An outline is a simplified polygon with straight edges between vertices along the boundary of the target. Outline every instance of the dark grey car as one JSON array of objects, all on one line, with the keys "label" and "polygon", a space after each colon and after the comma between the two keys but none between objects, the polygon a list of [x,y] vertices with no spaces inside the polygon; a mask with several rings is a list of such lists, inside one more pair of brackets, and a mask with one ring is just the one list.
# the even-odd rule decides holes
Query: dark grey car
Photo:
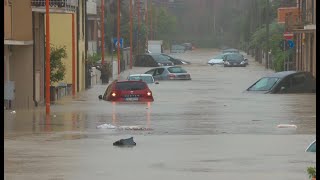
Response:
[{"label": "dark grey car", "polygon": [[230,53],[228,54],[223,57],[224,59],[223,58],[224,63],[224,67],[244,67],[248,64],[247,59],[244,58],[244,56],[238,53]]},{"label": "dark grey car", "polygon": [[264,93],[316,93],[316,82],[311,73],[307,72],[289,71],[284,71],[282,72],[278,72],[264,77],[260,79],[251,86],[246,90],[247,92]]},{"label": "dark grey car", "polygon": [[151,54],[147,54],[137,55],[135,58],[134,66],[139,67],[153,67],[164,66],[168,66],[175,65],[165,57],[163,55],[159,54],[155,54],[149,53]]},{"label": "dark grey car", "polygon": [[156,80],[191,80],[191,75],[185,70],[182,67],[178,66],[164,66],[166,67],[161,67],[152,69],[144,73],[147,74],[151,74],[154,78]]}]

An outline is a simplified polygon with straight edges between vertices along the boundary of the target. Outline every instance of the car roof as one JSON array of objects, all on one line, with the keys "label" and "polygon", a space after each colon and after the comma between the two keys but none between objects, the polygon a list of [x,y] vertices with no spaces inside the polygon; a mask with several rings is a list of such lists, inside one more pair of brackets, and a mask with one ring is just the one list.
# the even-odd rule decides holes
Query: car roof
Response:
[{"label": "car roof", "polygon": [[264,76],[267,77],[277,77],[282,78],[292,74],[300,73],[302,72],[294,71],[281,71],[283,72],[278,72],[268,75]]},{"label": "car roof", "polygon": [[144,81],[138,80],[122,80],[120,81],[116,81],[116,83],[121,83],[125,82],[132,83],[137,82],[141,82],[146,83]]},{"label": "car roof", "polygon": [[132,74],[128,76],[151,76],[152,78],[152,75],[148,74]]},{"label": "car roof", "polygon": [[240,51],[237,49],[230,48],[229,49],[225,49],[222,51]]}]

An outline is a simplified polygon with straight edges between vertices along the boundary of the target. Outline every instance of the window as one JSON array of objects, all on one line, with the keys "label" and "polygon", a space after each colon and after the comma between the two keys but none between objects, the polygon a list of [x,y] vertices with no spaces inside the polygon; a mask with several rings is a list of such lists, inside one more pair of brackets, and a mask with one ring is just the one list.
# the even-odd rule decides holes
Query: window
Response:
[{"label": "window", "polygon": [[141,80],[149,84],[154,82],[154,81],[152,76],[131,76],[130,75],[129,80],[133,80],[137,81]]},{"label": "window", "polygon": [[145,82],[117,82],[116,85],[116,89],[119,90],[129,91],[132,90],[142,90],[146,88],[146,86]]},{"label": "window", "polygon": [[271,89],[276,83],[279,79],[280,78],[272,77],[265,77],[267,78],[263,78],[258,81],[251,87],[250,88],[249,90],[252,91],[267,91]]},{"label": "window", "polygon": [[155,75],[161,75],[164,71],[164,69],[163,68],[159,68],[157,69],[156,70]]},{"label": "window", "polygon": [[155,70],[156,69],[153,69],[148,71],[144,74],[149,74],[153,75]]},{"label": "window", "polygon": [[187,71],[186,71],[180,67],[172,67],[168,68],[168,71],[171,73],[187,73]]},{"label": "window", "polygon": [[305,74],[297,74],[293,76],[292,79],[292,85],[295,86],[304,85],[304,84],[306,80]]}]

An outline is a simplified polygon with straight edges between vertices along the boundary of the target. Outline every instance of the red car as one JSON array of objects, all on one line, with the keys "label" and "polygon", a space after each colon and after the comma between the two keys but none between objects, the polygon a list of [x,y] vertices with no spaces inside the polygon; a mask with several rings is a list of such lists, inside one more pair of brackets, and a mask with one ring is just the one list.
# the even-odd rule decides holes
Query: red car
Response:
[{"label": "red car", "polygon": [[105,92],[103,96],[101,94],[98,99],[102,99],[108,101],[133,102],[132,101],[146,102],[150,102],[154,101],[152,93],[148,86],[145,82],[141,81],[120,81],[114,80],[108,87]]}]

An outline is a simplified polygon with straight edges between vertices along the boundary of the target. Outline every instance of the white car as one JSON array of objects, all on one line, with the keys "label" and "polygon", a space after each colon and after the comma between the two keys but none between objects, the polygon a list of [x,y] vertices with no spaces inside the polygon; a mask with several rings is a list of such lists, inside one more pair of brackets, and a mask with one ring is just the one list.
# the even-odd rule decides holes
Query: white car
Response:
[{"label": "white car", "polygon": [[130,80],[128,81],[132,80],[136,81],[139,80],[137,81],[141,80],[147,83],[147,84],[151,84],[155,83],[157,84],[157,82],[155,82],[155,81],[152,75],[150,74],[132,74],[128,76],[127,80]]},{"label": "white car", "polygon": [[228,53],[223,53],[225,54],[221,54],[216,56],[212,59],[211,58],[208,62],[208,64],[212,66],[216,64],[220,64],[223,65],[224,63],[223,59],[225,55],[230,54]]}]

